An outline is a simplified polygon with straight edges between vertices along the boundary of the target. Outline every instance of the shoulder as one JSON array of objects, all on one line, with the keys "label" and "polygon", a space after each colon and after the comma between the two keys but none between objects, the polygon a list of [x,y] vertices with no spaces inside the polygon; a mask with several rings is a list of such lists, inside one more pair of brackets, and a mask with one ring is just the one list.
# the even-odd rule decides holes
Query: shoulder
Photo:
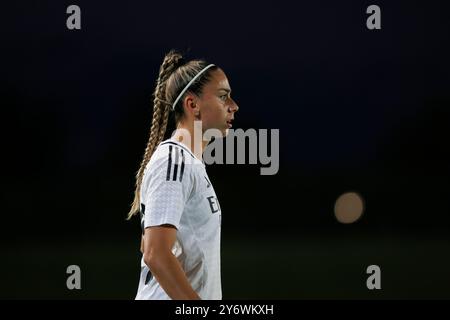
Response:
[{"label": "shoulder", "polygon": [[168,139],[160,143],[154,152],[148,164],[146,169],[149,173],[161,175],[161,174],[165,175],[168,181],[173,180],[173,181],[182,180],[186,174],[190,174],[191,171],[196,170],[203,165],[201,161],[197,159],[187,147],[170,139]]},{"label": "shoulder", "polygon": [[178,159],[182,159],[186,165],[196,165],[198,164],[203,165],[202,161],[195,157],[192,152],[188,148],[188,147],[182,144],[170,139],[169,139],[160,143],[156,149],[152,158],[155,158],[155,160],[163,160],[168,161],[172,158],[172,161],[178,157]]}]

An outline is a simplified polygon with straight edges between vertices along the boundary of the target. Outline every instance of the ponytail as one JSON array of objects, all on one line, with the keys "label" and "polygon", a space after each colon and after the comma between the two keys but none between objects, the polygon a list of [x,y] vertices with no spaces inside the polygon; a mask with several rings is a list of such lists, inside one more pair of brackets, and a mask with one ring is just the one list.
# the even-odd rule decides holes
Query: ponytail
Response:
[{"label": "ponytail", "polygon": [[166,55],[160,68],[155,90],[153,96],[154,96],[153,105],[153,118],[148,141],[142,161],[136,175],[134,198],[131,208],[128,214],[128,219],[129,219],[140,211],[140,191],[145,169],[155,149],[163,139],[166,131],[171,105],[166,100],[166,84],[169,77],[181,64],[183,59],[182,55],[172,50]]}]

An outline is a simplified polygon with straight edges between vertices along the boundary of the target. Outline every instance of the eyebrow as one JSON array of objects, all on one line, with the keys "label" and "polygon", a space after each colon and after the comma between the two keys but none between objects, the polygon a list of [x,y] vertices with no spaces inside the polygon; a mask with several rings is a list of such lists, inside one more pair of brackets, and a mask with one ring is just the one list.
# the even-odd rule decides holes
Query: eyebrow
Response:
[{"label": "eyebrow", "polygon": [[232,92],[231,91],[231,89],[225,88],[220,88],[217,90],[221,91],[220,90],[226,91],[228,93]]}]

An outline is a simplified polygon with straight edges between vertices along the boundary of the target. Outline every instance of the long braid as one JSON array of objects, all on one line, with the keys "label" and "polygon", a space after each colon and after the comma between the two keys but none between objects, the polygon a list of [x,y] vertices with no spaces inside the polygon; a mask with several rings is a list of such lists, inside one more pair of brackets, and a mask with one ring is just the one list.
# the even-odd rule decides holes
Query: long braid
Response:
[{"label": "long braid", "polygon": [[162,124],[161,122],[160,129],[158,139],[160,141],[162,141],[164,137],[166,130],[168,122],[170,110],[171,106],[170,106],[166,104],[167,107],[165,109],[161,119],[162,119]]},{"label": "long braid", "polygon": [[136,179],[134,199],[130,210],[128,214],[128,219],[139,212],[140,208],[140,191],[145,169],[155,149],[164,137],[167,126],[171,105],[166,100],[166,87],[167,81],[170,76],[180,65],[183,58],[182,55],[174,51],[170,51],[165,57],[163,62],[160,68],[156,86],[154,93],[153,107],[153,118],[148,141],[142,161],[136,175]]}]

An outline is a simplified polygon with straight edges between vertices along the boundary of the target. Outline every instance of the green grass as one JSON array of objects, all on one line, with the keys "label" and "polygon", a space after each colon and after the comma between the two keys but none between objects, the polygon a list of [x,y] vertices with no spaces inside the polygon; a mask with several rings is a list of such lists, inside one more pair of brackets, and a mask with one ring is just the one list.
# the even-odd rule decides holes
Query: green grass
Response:
[{"label": "green grass", "polygon": [[[224,299],[409,299],[450,298],[450,241],[441,238],[395,237],[329,237],[325,238],[302,236],[288,238],[272,237],[231,237],[222,237],[222,278]],[[3,247],[2,274],[0,298],[51,299],[133,299],[138,285],[140,256],[137,241],[127,243],[94,240],[77,243],[58,243],[33,245],[30,251],[25,246]],[[66,285],[66,267],[72,264],[79,265],[82,273],[81,290],[67,290]],[[366,286],[366,267],[372,264],[381,266],[381,290],[369,291]]]}]

